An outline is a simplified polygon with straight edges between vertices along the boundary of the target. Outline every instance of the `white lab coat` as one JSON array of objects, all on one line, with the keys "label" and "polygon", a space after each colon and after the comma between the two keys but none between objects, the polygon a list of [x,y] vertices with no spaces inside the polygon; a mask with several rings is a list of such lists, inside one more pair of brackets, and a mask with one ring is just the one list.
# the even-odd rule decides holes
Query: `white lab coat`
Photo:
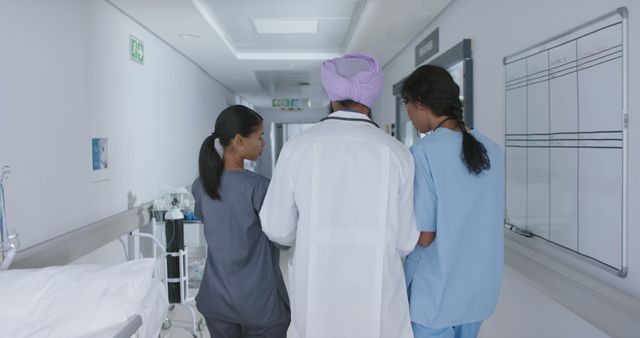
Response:
[{"label": "white lab coat", "polygon": [[368,117],[360,113],[341,111],[328,116],[355,120],[328,120],[319,123],[295,137],[283,147],[260,214],[263,230],[272,241],[287,246],[293,246],[293,255],[288,267],[289,294],[291,303],[293,337],[308,338],[413,338],[410,321],[402,258],[413,250],[418,239],[413,208],[413,184],[414,166],[411,154],[403,145],[369,122]]}]

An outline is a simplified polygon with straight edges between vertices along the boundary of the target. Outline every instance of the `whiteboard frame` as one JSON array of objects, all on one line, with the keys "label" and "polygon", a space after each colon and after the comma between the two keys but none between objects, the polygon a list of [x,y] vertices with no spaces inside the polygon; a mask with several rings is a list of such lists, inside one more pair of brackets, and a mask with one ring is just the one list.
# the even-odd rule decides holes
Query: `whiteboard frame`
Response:
[{"label": "whiteboard frame", "polygon": [[[589,256],[574,251],[552,241],[548,241],[556,247],[564,251],[568,251],[581,259],[591,263],[622,278],[626,277],[628,272],[628,154],[628,119],[629,115],[628,92],[628,11],[626,7],[620,7],[615,10],[570,30],[560,34],[510,55],[503,58],[503,65],[519,60],[551,48],[550,44],[559,45],[583,35],[587,34],[593,31],[592,25],[600,24],[604,27],[608,25],[622,23],[622,64],[623,80],[622,89],[623,93],[622,114],[622,134],[623,138],[622,143],[622,161],[623,165],[622,182],[622,223],[621,256],[622,260],[620,269],[612,267]],[[505,135],[507,134],[506,117],[505,119]],[[510,225],[507,229],[514,229]],[[506,94],[505,96],[505,108],[506,106]],[[505,148],[506,146],[506,135],[505,137]],[[505,166],[507,160],[505,155]],[[506,72],[505,74],[505,84],[506,82]]]}]

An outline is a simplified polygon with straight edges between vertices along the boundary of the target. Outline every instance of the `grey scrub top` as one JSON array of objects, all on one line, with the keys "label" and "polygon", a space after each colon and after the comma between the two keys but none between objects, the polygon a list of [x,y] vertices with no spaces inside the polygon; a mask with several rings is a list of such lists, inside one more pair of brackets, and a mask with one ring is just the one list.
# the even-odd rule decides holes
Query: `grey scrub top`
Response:
[{"label": "grey scrub top", "polygon": [[219,192],[222,200],[214,200],[205,191],[200,178],[196,179],[192,186],[192,192],[195,198],[195,213],[204,222],[204,233],[208,246],[207,259],[202,282],[196,300],[198,310],[206,317],[246,325],[288,321],[290,316],[288,298],[279,266],[279,250],[273,245],[262,231],[259,214],[269,183],[267,178],[246,170],[239,171],[224,171],[221,177]]}]

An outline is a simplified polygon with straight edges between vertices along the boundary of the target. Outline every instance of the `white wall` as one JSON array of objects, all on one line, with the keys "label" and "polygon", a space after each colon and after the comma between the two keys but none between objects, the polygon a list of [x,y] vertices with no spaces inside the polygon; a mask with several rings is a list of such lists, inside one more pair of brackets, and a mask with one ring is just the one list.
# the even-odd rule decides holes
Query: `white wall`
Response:
[{"label": "white wall", "polygon": [[[14,171],[6,186],[8,226],[17,230],[24,248],[156,198],[160,184],[179,186],[190,184],[197,175],[197,160],[201,141],[212,130],[217,113],[234,100],[234,94],[183,56],[106,2],[99,0],[46,0],[0,1],[0,40],[3,46],[0,57],[0,165],[10,165]],[[108,137],[110,168],[105,172],[94,174],[91,165],[91,141],[93,137]],[[129,34],[144,41],[145,63],[141,65],[129,59]]]},{"label": "white wall", "polygon": [[[636,147],[640,142],[640,121],[635,114],[640,110],[640,101],[635,93],[640,92],[640,45],[635,43],[640,35],[640,23],[637,19],[640,9],[640,2],[615,0],[540,0],[536,1],[488,0],[480,2],[472,0],[454,0],[436,19],[430,26],[384,67],[385,85],[382,99],[377,106],[377,111],[386,112],[384,116],[378,115],[376,120],[382,124],[393,123],[395,119],[395,103],[391,87],[414,69],[414,46],[439,26],[440,52],[444,52],[465,38],[471,38],[474,67],[474,110],[476,127],[500,144],[504,146],[504,69],[502,63],[504,57],[559,34],[614,10],[618,7],[625,6],[629,9],[629,103],[630,107],[629,128],[629,215],[629,274],[624,279],[596,268],[587,268],[584,272],[597,280],[626,293],[629,297],[640,298],[640,261],[634,258],[640,257],[640,228],[633,225],[640,223],[640,209],[632,207],[640,202],[640,176],[634,174],[640,165],[640,148]],[[563,337],[568,327],[578,327],[583,337],[599,337],[602,333],[586,322],[562,310],[562,306],[545,295],[544,290],[538,291],[522,284],[528,283],[514,276],[512,270],[506,269],[505,284],[498,312],[487,324],[488,329],[481,336],[490,337],[532,336]],[[517,332],[518,328],[533,328],[532,320],[546,326],[546,322],[538,322],[531,310],[531,304],[538,304],[537,311],[540,315],[551,313],[558,314],[551,322],[557,324],[541,335],[527,334],[510,335],[503,332]],[[512,290],[530,288],[528,292],[520,294]],[[518,300],[509,299],[517,296]]]},{"label": "white wall", "polygon": [[319,108],[305,109],[301,111],[283,111],[277,108],[257,108],[257,112],[264,118],[265,136],[266,145],[262,155],[258,161],[256,169],[256,172],[267,177],[271,177],[272,171],[272,165],[271,152],[272,142],[270,136],[272,122],[287,122],[289,123],[294,122],[304,123],[317,122],[329,114],[328,108]]}]

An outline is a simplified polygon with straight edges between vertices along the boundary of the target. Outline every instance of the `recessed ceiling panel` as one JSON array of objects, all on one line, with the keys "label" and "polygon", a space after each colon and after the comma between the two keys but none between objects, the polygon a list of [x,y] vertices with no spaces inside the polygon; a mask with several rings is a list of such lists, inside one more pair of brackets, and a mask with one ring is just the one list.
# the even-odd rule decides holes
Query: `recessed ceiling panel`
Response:
[{"label": "recessed ceiling panel", "polygon": [[298,96],[302,94],[302,90],[304,86],[310,86],[310,75],[308,71],[297,71],[293,70],[291,71],[254,71],[256,78],[265,91],[269,93],[273,97]]},{"label": "recessed ceiling panel", "polygon": [[[237,53],[281,53],[286,52],[309,53],[341,53],[345,46],[345,37],[349,36],[358,22],[365,0],[350,0],[334,1],[318,0],[296,1],[258,0],[237,1],[219,0],[206,0],[211,16],[217,21],[225,36]],[[258,30],[262,27],[272,34],[260,34]]]}]

